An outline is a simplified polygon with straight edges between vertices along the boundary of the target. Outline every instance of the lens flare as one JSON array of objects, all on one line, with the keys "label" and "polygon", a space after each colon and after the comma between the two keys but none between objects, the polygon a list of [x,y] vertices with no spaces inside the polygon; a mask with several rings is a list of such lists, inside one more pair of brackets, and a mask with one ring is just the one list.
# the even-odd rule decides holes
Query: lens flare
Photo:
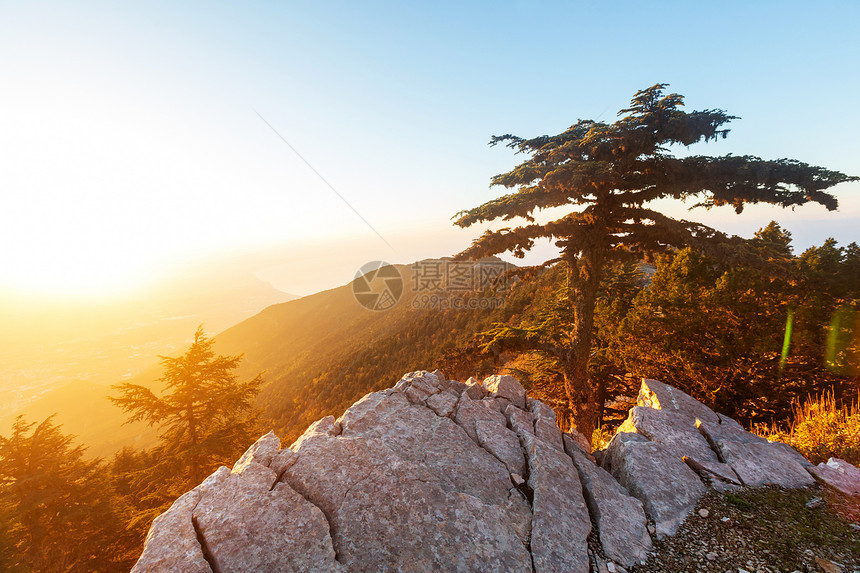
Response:
[{"label": "lens flare", "polygon": [[785,332],[779,368],[780,374],[781,374],[787,361],[788,354],[789,354],[792,332],[793,328],[794,312],[793,310],[789,310],[786,323]]}]

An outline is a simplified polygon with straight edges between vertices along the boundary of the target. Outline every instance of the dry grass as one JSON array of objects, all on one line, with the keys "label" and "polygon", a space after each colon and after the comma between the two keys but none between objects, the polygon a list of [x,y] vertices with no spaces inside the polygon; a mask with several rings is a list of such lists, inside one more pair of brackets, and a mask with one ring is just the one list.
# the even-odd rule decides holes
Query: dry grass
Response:
[{"label": "dry grass", "polygon": [[793,407],[793,421],[787,429],[774,426],[757,428],[756,433],[772,440],[778,440],[790,445],[815,464],[826,461],[831,457],[841,458],[855,465],[860,465],[860,394],[857,400],[839,407],[832,392],[826,392],[819,396],[809,398],[801,405],[798,400]]}]

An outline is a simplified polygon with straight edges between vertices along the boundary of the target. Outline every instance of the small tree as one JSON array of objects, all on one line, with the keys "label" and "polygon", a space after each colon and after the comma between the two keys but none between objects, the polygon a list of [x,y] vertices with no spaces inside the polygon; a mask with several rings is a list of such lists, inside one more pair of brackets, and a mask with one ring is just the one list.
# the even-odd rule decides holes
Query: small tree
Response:
[{"label": "small tree", "polygon": [[[517,191],[456,215],[456,224],[465,228],[482,221],[522,219],[528,224],[483,233],[460,257],[476,259],[508,251],[521,259],[539,238],[550,238],[561,250],[559,257],[543,264],[563,263],[571,274],[569,303],[563,334],[554,345],[541,340],[533,349],[551,355],[563,365],[565,391],[576,428],[589,436],[595,427],[597,396],[588,374],[589,357],[592,350],[593,314],[603,267],[611,259],[628,259],[673,248],[693,247],[716,260],[735,264],[749,259],[750,251],[742,239],[728,236],[699,223],[670,218],[646,206],[651,202],[665,198],[698,200],[694,206],[712,207],[730,204],[739,214],[746,204],[764,202],[788,208],[814,201],[833,211],[838,201],[825,190],[837,184],[858,178],[787,159],[770,161],[751,156],[673,156],[668,146],[725,138],[729,130],[722,127],[735,118],[720,110],[684,112],[682,95],[662,93],[667,84],[658,84],[635,94],[630,107],[619,112],[621,119],[611,124],[582,119],[561,134],[527,139],[511,135],[493,136],[490,145],[502,144],[532,156],[511,171],[492,178],[492,183]],[[542,209],[568,206],[579,207],[554,221],[537,223],[533,214]],[[495,334],[499,346],[510,340],[521,350],[529,344],[517,327]]]},{"label": "small tree", "polygon": [[196,331],[193,342],[185,354],[177,358],[160,356],[165,371],[160,381],[164,383],[164,396],[158,397],[147,387],[129,383],[113,386],[121,395],[110,399],[130,415],[128,422],[145,421],[160,428],[160,443],[156,449],[158,461],[154,473],[165,476],[179,476],[178,485],[185,489],[196,486],[214,466],[226,462],[257,436],[257,415],[252,403],[262,384],[262,374],[247,382],[239,382],[233,371],[242,359],[241,355],[232,357],[216,356],[212,348],[214,342],[205,335],[201,326]]}]

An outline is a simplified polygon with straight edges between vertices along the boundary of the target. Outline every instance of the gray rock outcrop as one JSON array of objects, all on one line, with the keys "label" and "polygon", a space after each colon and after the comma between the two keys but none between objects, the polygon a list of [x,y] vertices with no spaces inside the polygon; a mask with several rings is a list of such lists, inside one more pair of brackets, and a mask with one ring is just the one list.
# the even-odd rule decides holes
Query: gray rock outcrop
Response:
[{"label": "gray rock outcrop", "polygon": [[640,434],[652,441],[658,442],[681,457],[687,456],[702,462],[719,462],[717,456],[708,443],[696,427],[696,420],[681,413],[668,411],[642,406],[635,406],[629,412],[628,417],[618,429],[618,432],[631,432]]},{"label": "gray rock outcrop", "polygon": [[619,432],[634,432],[662,445],[673,455],[683,460],[700,474],[709,485],[719,490],[729,489],[739,484],[751,487],[774,485],[788,488],[805,487],[813,484],[814,480],[806,469],[809,464],[802,456],[786,444],[774,443],[744,430],[740,424],[729,417],[715,412],[690,396],[667,384],[646,378],[642,383],[636,406],[630,410],[627,420],[619,428]]},{"label": "gray rock outcrop", "polygon": [[[288,448],[272,432],[258,439],[230,469],[223,466],[154,521],[134,572],[375,571],[441,571],[585,572],[597,568],[627,567],[646,558],[653,545],[646,520],[653,520],[657,538],[673,534],[710,486],[719,490],[773,484],[794,487],[808,485],[815,477],[855,496],[860,490],[860,471],[839,459],[814,467],[790,447],[749,434],[737,422],[712,410],[674,387],[652,380],[643,381],[637,404],[605,450],[593,453],[585,436],[561,433],[551,407],[528,396],[517,380],[507,375],[465,382],[447,381],[441,371],[408,373],[391,388],[364,396],[337,419],[330,415],[314,423]],[[599,545],[609,564],[589,548],[589,537]]]},{"label": "gray rock outcrop", "polygon": [[211,568],[205,557],[192,520],[192,513],[200,499],[200,485],[198,488],[186,493],[176,500],[168,510],[153,521],[145,541],[145,550],[133,568],[132,573],[180,571],[187,573],[211,573]]},{"label": "gray rock outcrop", "polygon": [[527,433],[522,436],[528,460],[530,474],[528,483],[533,492],[533,511],[531,545],[535,571],[585,573],[589,571],[587,537],[591,529],[591,523],[577,472],[570,457],[539,437]]},{"label": "gray rock outcrop", "polygon": [[526,404],[526,392],[522,385],[513,376],[501,375],[487,377],[483,382],[483,386],[490,396],[504,398],[519,409],[525,409]]}]

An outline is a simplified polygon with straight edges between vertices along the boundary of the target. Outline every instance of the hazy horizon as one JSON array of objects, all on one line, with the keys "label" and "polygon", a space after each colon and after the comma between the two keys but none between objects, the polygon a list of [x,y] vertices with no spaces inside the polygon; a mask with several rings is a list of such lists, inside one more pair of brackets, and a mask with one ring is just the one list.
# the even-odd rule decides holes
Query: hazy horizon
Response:
[{"label": "hazy horizon", "polygon": [[[126,293],[189,262],[279,250],[305,261],[322,257],[318,278],[276,279],[280,288],[303,295],[344,282],[366,260],[404,262],[463,250],[483,229],[453,230],[450,216],[505,192],[488,186],[491,177],[522,160],[509,149],[487,147],[491,134],[512,133],[525,136],[559,132],[580,118],[610,121],[636,91],[661,81],[686,97],[687,109],[721,108],[742,118],[731,123],[729,138],[679,152],[789,157],[851,174],[860,173],[855,137],[860,121],[852,112],[860,81],[847,71],[860,54],[852,25],[860,15],[860,6],[829,2],[814,10],[801,3],[725,3],[717,10],[706,6],[552,3],[530,6],[515,2],[482,6],[288,5],[261,1],[241,6],[157,3],[144,4],[5,3],[0,10],[0,68],[8,86],[0,94],[0,183],[4,203],[0,215],[0,291],[17,290],[45,296],[96,300]],[[669,215],[701,220],[719,229],[747,236],[773,218],[792,231],[798,245],[820,244],[831,234],[843,245],[853,241],[860,224],[860,182],[838,187],[839,212],[808,205],[793,211],[753,207],[738,217],[729,208],[687,214],[683,205],[661,205]],[[265,261],[265,270],[285,263]]]}]

